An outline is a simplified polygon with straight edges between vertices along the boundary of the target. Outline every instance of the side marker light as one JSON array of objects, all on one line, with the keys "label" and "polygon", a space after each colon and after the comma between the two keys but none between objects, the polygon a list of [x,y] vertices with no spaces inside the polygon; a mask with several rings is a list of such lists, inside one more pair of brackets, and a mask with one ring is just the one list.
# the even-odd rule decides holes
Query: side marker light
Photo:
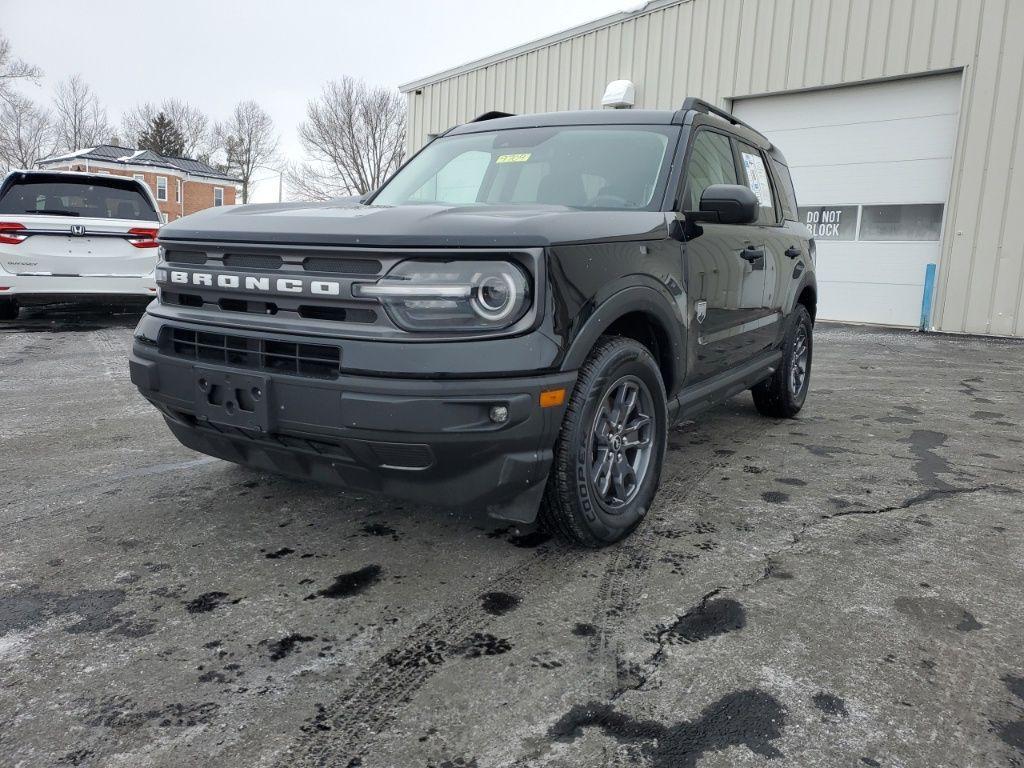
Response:
[{"label": "side marker light", "polygon": [[546,390],[541,392],[539,400],[541,408],[556,407],[562,405],[565,401],[566,390],[563,388],[558,389]]}]

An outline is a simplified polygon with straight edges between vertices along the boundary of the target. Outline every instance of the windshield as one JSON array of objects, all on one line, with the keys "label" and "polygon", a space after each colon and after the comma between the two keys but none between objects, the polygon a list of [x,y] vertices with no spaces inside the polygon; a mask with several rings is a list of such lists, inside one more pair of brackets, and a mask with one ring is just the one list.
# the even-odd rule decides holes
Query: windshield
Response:
[{"label": "windshield", "polygon": [[44,177],[15,180],[7,186],[0,198],[0,214],[20,215],[24,213],[81,217],[157,221],[158,217],[150,202],[138,189],[134,181],[110,179],[112,180],[53,181]]},{"label": "windshield", "polygon": [[393,206],[415,204],[474,205],[555,205],[598,210],[647,210],[657,207],[668,170],[669,146],[679,130],[671,126],[570,126],[517,129],[450,136],[435,140],[393,177],[372,201],[372,205]]}]

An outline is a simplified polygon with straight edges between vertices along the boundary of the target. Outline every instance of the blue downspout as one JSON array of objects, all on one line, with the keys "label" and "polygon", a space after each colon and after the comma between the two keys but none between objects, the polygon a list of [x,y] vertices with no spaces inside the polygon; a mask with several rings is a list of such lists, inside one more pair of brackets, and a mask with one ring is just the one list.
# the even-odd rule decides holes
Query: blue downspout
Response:
[{"label": "blue downspout", "polygon": [[934,287],[937,269],[937,265],[933,263],[929,263],[926,267],[926,271],[923,294],[920,319],[919,330],[923,332],[930,330],[930,321],[931,317],[934,292]]}]

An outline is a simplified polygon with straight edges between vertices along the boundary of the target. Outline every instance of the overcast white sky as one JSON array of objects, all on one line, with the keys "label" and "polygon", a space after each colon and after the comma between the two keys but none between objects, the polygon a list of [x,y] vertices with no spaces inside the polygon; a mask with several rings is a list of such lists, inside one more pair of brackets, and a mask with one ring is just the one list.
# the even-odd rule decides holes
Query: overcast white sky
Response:
[{"label": "overcast white sky", "polygon": [[[296,160],[300,154],[294,127],[303,119],[306,101],[318,94],[323,83],[348,73],[370,83],[392,87],[642,3],[632,0],[413,0],[247,0],[137,0],[130,2],[63,0],[0,0],[0,28],[13,44],[16,55],[43,68],[46,76],[40,88],[26,87],[25,94],[47,101],[57,81],[78,72],[95,88],[113,124],[119,125],[121,113],[139,102],[174,96],[196,104],[213,119],[222,119],[236,101],[255,98],[272,115],[281,134],[284,153]],[[276,176],[257,185],[256,200],[276,200]]]}]

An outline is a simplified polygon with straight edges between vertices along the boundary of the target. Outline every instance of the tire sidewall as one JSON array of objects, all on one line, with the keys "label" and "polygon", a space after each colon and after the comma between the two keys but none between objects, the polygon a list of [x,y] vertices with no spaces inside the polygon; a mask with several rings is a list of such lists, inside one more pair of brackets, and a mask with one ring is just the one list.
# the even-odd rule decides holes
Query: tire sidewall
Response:
[{"label": "tire sidewall", "polygon": [[[637,343],[619,346],[605,360],[601,360],[598,374],[590,383],[588,390],[576,393],[587,398],[580,418],[569,437],[572,454],[572,502],[580,522],[594,537],[603,542],[615,541],[624,537],[642,521],[653,500],[658,488],[667,439],[667,407],[665,391],[658,368],[649,353]],[[611,386],[621,378],[630,375],[637,377],[648,387],[653,404],[655,423],[652,436],[654,448],[645,476],[636,495],[630,503],[613,510],[607,507],[595,492],[590,479],[590,435],[599,406]]]}]

